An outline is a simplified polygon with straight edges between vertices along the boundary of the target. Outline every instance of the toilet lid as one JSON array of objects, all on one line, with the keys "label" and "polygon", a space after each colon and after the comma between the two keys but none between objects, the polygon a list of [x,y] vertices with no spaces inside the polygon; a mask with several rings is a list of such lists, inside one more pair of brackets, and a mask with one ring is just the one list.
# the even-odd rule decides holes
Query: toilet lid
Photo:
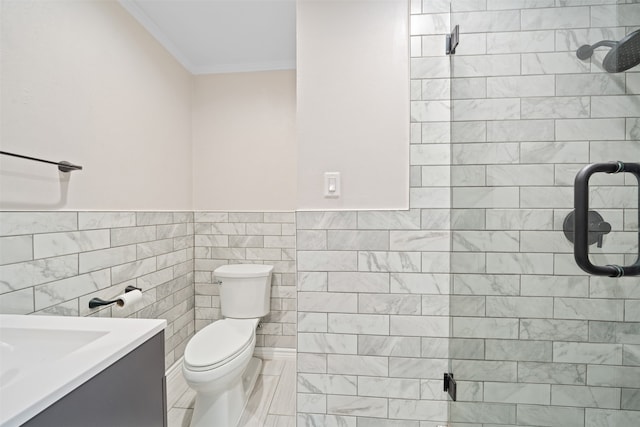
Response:
[{"label": "toilet lid", "polygon": [[232,358],[248,347],[251,343],[254,332],[254,324],[251,322],[227,320],[219,320],[207,326],[195,334],[193,338],[189,341],[185,350],[184,359],[186,365],[194,369],[212,367]]}]

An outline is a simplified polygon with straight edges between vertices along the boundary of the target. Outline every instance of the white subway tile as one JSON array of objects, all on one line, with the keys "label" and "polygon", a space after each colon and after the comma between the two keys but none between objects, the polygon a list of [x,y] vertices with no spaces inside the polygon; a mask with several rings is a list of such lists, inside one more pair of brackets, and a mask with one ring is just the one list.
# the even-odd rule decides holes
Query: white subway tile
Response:
[{"label": "white subway tile", "polygon": [[487,78],[482,78],[474,77],[472,78],[458,78],[452,79],[450,95],[451,99],[464,99],[487,98]]},{"label": "white subway tile", "polygon": [[357,214],[357,229],[380,229],[385,230],[404,229],[420,229],[420,209],[411,209],[407,211],[359,211]]},{"label": "white subway tile", "polygon": [[[514,163],[518,162],[520,151],[520,146],[516,143],[477,143],[475,144],[454,144],[452,147],[452,154],[453,162],[458,165],[469,164],[478,164],[482,165],[487,164]],[[454,192],[454,201],[455,199],[455,190]]]},{"label": "white subway tile", "polygon": [[451,15],[451,21],[459,26],[463,37],[465,33],[478,33],[508,31],[516,31],[520,30],[520,10],[508,10],[506,11],[485,11],[463,12],[456,12]]},{"label": "white subway tile", "polygon": [[28,288],[36,285],[66,278],[74,276],[78,274],[78,259],[77,255],[67,255],[65,256],[5,265],[0,267],[0,293],[3,293]]},{"label": "white subway tile", "polygon": [[570,385],[574,385],[585,384],[586,374],[586,366],[582,364],[550,363],[526,362],[522,362],[518,364],[518,382],[529,383],[563,384]]},{"label": "white subway tile", "polygon": [[583,363],[605,365],[622,365],[622,352],[623,348],[622,344],[577,343],[561,342],[554,342],[553,345],[554,362]]},{"label": "white subway tile", "polygon": [[444,337],[449,336],[449,321],[447,317],[429,316],[404,316],[398,315],[390,317],[390,334],[398,336],[411,336],[434,337]]},{"label": "white subway tile", "polygon": [[564,96],[603,95],[617,95],[625,93],[625,81],[624,76],[606,73],[608,74],[578,74],[560,75],[556,77],[557,96]]},{"label": "white subway tile", "polygon": [[299,352],[324,353],[357,354],[357,335],[318,333],[305,333],[299,332],[297,335],[297,348]]},{"label": "white subway tile", "polygon": [[492,252],[517,251],[519,247],[519,237],[518,232],[508,231],[455,231],[452,233],[453,241],[452,250],[466,252]]},{"label": "white subway tile", "polygon": [[640,110],[640,95],[622,95],[618,96],[593,96],[591,99],[591,117],[610,117],[614,118],[625,117],[637,117]]},{"label": "white subway tile", "polygon": [[556,120],[556,136],[558,140],[563,141],[605,140],[623,140],[625,137],[625,118],[604,119],[586,118],[580,119]]},{"label": "white subway tile", "polygon": [[611,388],[562,385],[552,385],[552,398],[551,403],[555,406],[568,406],[618,409],[620,405],[620,390]]},{"label": "white subway tile", "polygon": [[334,374],[357,375],[376,376],[381,377],[388,376],[389,370],[387,357],[371,356],[361,356],[330,354],[327,357],[327,365],[328,373]]},{"label": "white subway tile", "polygon": [[375,377],[358,377],[358,395],[365,396],[392,398],[415,399],[420,399],[420,381],[416,379],[383,378]]},{"label": "white subway tile", "polygon": [[73,212],[0,212],[0,236],[18,235],[38,233],[57,232],[77,230],[78,224],[77,213]]},{"label": "white subway tile", "polygon": [[486,257],[487,267],[487,272],[497,274],[501,273],[512,274],[553,274],[553,255],[544,253],[487,253]]},{"label": "white subway tile", "polygon": [[487,53],[492,54],[498,54],[513,53],[515,54],[537,52],[553,52],[555,49],[554,43],[555,39],[555,34],[553,30],[547,30],[545,31],[527,31],[515,32],[493,33],[487,34]]},{"label": "white subway tile", "polygon": [[312,373],[299,373],[297,379],[298,391],[302,393],[317,393],[328,394],[355,395],[357,392],[357,377],[353,376],[345,375],[316,374]]},{"label": "white subway tile", "polygon": [[599,5],[591,7],[591,25],[586,26],[599,27],[632,26],[637,26],[638,22],[640,22],[640,4],[618,4],[614,5]]},{"label": "white subway tile", "polygon": [[421,346],[419,337],[382,336],[360,335],[358,338],[358,353],[362,355],[383,356],[416,357],[420,357]]},{"label": "white subway tile", "polygon": [[518,405],[517,418],[518,424],[525,425],[533,423],[537,423],[540,425],[554,425],[566,427],[584,427],[584,409],[580,408],[574,408],[547,406],[530,405]]},{"label": "white subway tile", "polygon": [[297,214],[297,227],[299,230],[310,229],[355,229],[357,225],[356,212],[341,211],[333,212],[305,212],[299,211]]},{"label": "white subway tile", "polygon": [[78,212],[78,229],[82,230],[85,229],[96,229],[122,227],[131,227],[136,225],[136,214],[133,212]]},{"label": "white subway tile", "polygon": [[516,187],[487,187],[483,188],[465,187],[453,188],[453,207],[458,208],[515,208],[519,207],[519,196],[520,190]]},{"label": "white subway tile", "polygon": [[450,234],[446,231],[390,231],[390,249],[393,251],[445,251],[449,249],[450,243]]},{"label": "white subway tile", "polygon": [[28,235],[18,236],[0,237],[0,265],[8,264],[32,260],[33,258],[33,241],[32,236]]},{"label": "white subway tile", "polygon": [[381,335],[385,335],[389,333],[389,315],[365,314],[344,314],[330,313],[328,316],[328,326],[329,332],[343,334],[358,334]]},{"label": "white subway tile", "polygon": [[516,384],[506,383],[484,382],[484,401],[489,402],[526,404],[541,405],[549,405],[551,400],[551,386],[548,384]]},{"label": "white subway tile", "polygon": [[593,409],[587,408],[585,411],[585,418],[587,425],[591,425],[595,426],[602,425],[625,426],[640,425],[640,413],[636,410],[630,411],[620,410],[614,407],[612,410],[598,409]]},{"label": "white subway tile", "polygon": [[357,294],[334,293],[322,292],[298,292],[298,311],[301,312],[307,311],[316,312],[336,312],[357,313]]},{"label": "white subway tile", "polygon": [[410,195],[410,206],[412,209],[421,208],[435,209],[436,208],[450,208],[450,192],[448,188],[428,187],[423,188],[411,188],[409,193]]},{"label": "white subway tile", "polygon": [[359,294],[358,311],[361,313],[391,314],[412,314],[417,315],[421,314],[421,299],[419,295],[393,294]]},{"label": "white subway tile", "polygon": [[[526,341],[521,339],[519,340],[486,340],[486,360],[493,360],[533,361],[538,362],[551,362],[553,353],[551,341]],[[482,358],[485,358],[485,354],[483,351]]]},{"label": "white subway tile", "polygon": [[299,271],[358,271],[358,256],[357,252],[351,251],[298,251],[298,267]]},{"label": "white subway tile", "polygon": [[589,117],[590,101],[589,97],[542,97],[540,98],[530,98],[522,99],[521,104],[521,112],[522,118],[529,119],[537,119],[554,118],[558,119],[565,118],[584,118]]},{"label": "white subway tile", "polygon": [[449,119],[451,107],[450,101],[438,100],[432,100],[428,101],[410,101],[410,118],[412,122],[440,122]]},{"label": "white subway tile", "polygon": [[329,272],[328,290],[332,292],[380,292],[385,293],[389,292],[389,273],[373,273],[359,272],[355,273],[347,272]]},{"label": "white subway tile", "polygon": [[450,147],[444,144],[422,144],[418,145],[410,145],[410,165],[448,165],[450,162]]},{"label": "white subway tile", "polygon": [[590,70],[589,62],[582,61],[576,57],[574,52],[559,52],[555,53],[530,53],[522,54],[522,75],[539,74],[561,74],[584,73],[588,73]]},{"label": "white subway tile", "polygon": [[343,396],[327,395],[327,411],[329,414],[348,415],[360,417],[367,417],[386,418],[388,414],[387,409],[388,408],[387,399],[381,398],[354,396]]},{"label": "white subway tile", "polygon": [[447,401],[441,401],[417,400],[389,399],[389,414],[391,418],[406,418],[414,420],[432,420],[433,423],[438,422],[447,422]]},{"label": "white subway tile", "polygon": [[33,287],[27,288],[11,292],[7,292],[0,294],[0,312],[4,314],[31,314],[34,310],[34,300]]},{"label": "white subway tile", "polygon": [[487,166],[486,177],[486,182],[488,186],[535,186],[554,185],[554,165],[491,165]]},{"label": "white subway tile", "polygon": [[420,253],[414,252],[384,252],[362,251],[358,253],[358,271],[385,272],[417,272],[421,271]]},{"label": "white subway tile", "polygon": [[35,305],[35,310],[40,310],[98,290],[106,288],[111,285],[111,278],[109,269],[102,270],[40,285],[34,287]]},{"label": "white subway tile", "polygon": [[474,423],[478,422],[482,423],[515,424],[516,414],[516,405],[476,402],[458,402],[452,409],[449,419],[453,422],[465,423],[463,422]]},{"label": "white subway tile", "polygon": [[486,299],[486,315],[490,317],[525,317],[548,318],[553,317],[553,298],[536,297],[488,296]]},{"label": "white subway tile", "polygon": [[463,142],[485,142],[487,139],[487,123],[474,121],[466,122],[454,121],[456,122],[451,123],[451,130],[450,128],[452,142],[460,143]]},{"label": "white subway tile", "polygon": [[462,56],[452,58],[453,65],[451,70],[452,76],[456,78],[463,77],[511,76],[520,74],[520,54],[497,54],[495,55]]},{"label": "white subway tile", "polygon": [[524,9],[521,11],[522,15],[522,30],[528,30],[553,29],[580,28],[589,27],[590,13],[589,7],[553,7],[555,8],[537,9]]},{"label": "white subway tile", "polygon": [[588,163],[589,149],[589,144],[586,142],[578,141],[572,142],[543,141],[539,142],[525,142],[520,144],[520,159],[521,163],[528,163],[532,164],[541,163]]}]

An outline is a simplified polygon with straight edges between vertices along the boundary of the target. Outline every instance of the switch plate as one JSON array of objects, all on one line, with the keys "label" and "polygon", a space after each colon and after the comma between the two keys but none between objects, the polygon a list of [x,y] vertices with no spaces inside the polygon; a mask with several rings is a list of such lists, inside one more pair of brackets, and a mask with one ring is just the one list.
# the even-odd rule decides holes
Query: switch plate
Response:
[{"label": "switch plate", "polygon": [[340,172],[325,172],[324,177],[324,196],[327,198],[336,198],[340,197],[341,191]]}]

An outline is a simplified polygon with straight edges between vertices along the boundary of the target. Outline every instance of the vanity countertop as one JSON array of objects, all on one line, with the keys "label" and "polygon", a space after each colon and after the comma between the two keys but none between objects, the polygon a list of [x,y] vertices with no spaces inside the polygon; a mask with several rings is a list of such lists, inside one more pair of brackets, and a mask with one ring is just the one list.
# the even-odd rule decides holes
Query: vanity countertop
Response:
[{"label": "vanity countertop", "polygon": [[20,315],[0,315],[0,427],[18,427],[48,407],[164,329],[166,325],[166,319],[137,319]]}]

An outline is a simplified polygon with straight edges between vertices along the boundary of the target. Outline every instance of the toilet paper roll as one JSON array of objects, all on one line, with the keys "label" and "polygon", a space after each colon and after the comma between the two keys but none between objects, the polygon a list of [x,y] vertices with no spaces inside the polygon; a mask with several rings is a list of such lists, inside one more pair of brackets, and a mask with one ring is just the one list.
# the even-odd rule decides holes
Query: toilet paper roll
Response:
[{"label": "toilet paper roll", "polygon": [[117,305],[120,307],[124,307],[132,305],[142,300],[142,292],[139,290],[132,290],[134,291],[127,292],[117,297]]}]

